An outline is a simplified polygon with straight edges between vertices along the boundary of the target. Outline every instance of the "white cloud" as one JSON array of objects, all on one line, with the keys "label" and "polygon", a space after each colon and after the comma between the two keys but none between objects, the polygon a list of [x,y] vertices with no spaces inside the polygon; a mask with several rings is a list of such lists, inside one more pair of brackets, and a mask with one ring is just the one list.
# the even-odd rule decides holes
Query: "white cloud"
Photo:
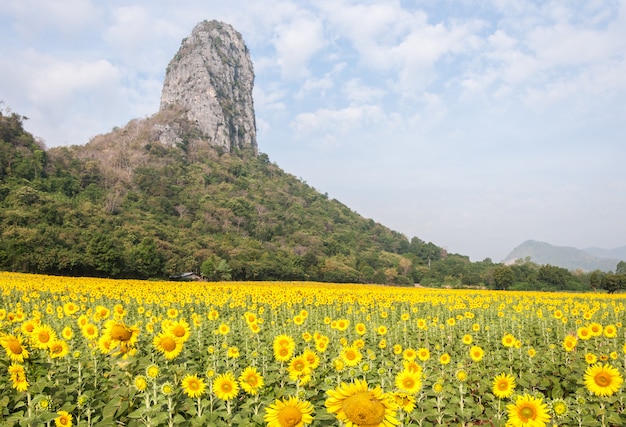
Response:
[{"label": "white cloud", "polygon": [[291,124],[291,127],[298,136],[315,135],[321,134],[328,136],[336,136],[345,134],[355,129],[361,129],[369,125],[386,120],[384,113],[378,106],[372,105],[364,105],[360,106],[352,106],[336,110],[324,108],[319,109],[314,112],[299,113]]},{"label": "white cloud", "polygon": [[12,17],[14,29],[27,38],[35,34],[47,31],[57,32],[65,35],[69,35],[95,24],[102,15],[101,7],[96,2],[88,0],[4,0],[0,15]]},{"label": "white cloud", "polygon": [[274,33],[273,42],[276,53],[276,64],[280,68],[282,77],[289,79],[300,79],[308,76],[310,72],[308,68],[308,64],[311,59],[325,44],[323,29],[322,23],[314,16],[303,11],[288,22],[283,23],[277,26]]},{"label": "white cloud", "polygon": [[358,78],[354,78],[347,81],[344,85],[342,89],[351,104],[366,104],[380,101],[385,96],[386,92],[378,87],[365,84]]}]

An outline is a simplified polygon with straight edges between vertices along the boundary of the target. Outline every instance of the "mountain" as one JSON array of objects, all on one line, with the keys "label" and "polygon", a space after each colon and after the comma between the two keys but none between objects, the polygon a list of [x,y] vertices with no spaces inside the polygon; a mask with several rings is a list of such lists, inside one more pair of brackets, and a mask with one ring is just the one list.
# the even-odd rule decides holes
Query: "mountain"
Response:
[{"label": "mountain", "polygon": [[427,266],[445,257],[445,251],[416,237],[412,239],[360,215],[337,200],[331,199],[271,162],[267,154],[258,152],[252,97],[253,74],[248,52],[239,33],[226,23],[204,21],[184,41],[167,68],[160,110],[151,117],[133,120],[107,134],[97,135],[84,145],[47,149],[23,128],[24,117],[9,111],[0,111],[0,270],[79,276],[101,276],[119,278],[164,278],[192,271],[213,279],[256,280],[301,280],[411,284],[419,281]]},{"label": "mountain", "polygon": [[582,249],[585,252],[597,257],[604,258],[610,258],[622,260],[626,260],[626,246],[616,248],[612,249],[605,249],[601,248],[593,247]]},{"label": "mountain", "polygon": [[547,243],[528,240],[515,248],[503,261],[506,264],[512,264],[519,259],[523,260],[529,258],[532,262],[542,265],[548,264],[572,270],[592,271],[597,270],[609,272],[614,272],[620,259],[598,257],[579,249],[572,247],[566,247],[554,246]]},{"label": "mountain", "polygon": [[252,94],[254,79],[253,67],[248,50],[240,33],[228,24],[216,21],[203,21],[194,28],[190,36],[184,39],[179,50],[170,62],[167,68],[162,93],[160,110],[168,109],[173,106],[184,109],[187,119],[194,123],[204,139],[229,151],[235,148],[251,147],[256,151],[257,147],[255,118]]}]

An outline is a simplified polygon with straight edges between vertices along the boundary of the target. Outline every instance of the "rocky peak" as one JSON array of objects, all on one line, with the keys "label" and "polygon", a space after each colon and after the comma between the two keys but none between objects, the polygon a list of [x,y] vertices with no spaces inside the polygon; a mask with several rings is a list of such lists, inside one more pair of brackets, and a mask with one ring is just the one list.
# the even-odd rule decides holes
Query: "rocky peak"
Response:
[{"label": "rocky peak", "polygon": [[185,110],[188,119],[195,123],[206,139],[213,145],[223,147],[229,151],[251,146],[257,153],[256,127],[252,93],[254,78],[253,68],[249,53],[241,35],[230,25],[216,21],[203,21],[194,28],[190,36],[184,39],[177,53],[168,65],[161,97],[160,111],[175,106]]}]

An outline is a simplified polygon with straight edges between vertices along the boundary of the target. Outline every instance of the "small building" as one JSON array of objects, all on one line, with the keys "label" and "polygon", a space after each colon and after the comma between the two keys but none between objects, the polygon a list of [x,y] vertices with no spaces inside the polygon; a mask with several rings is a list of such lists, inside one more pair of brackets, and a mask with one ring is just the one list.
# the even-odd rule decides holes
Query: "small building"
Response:
[{"label": "small building", "polygon": [[177,275],[168,277],[170,281],[203,281],[202,277],[198,275],[193,272],[187,272]]}]

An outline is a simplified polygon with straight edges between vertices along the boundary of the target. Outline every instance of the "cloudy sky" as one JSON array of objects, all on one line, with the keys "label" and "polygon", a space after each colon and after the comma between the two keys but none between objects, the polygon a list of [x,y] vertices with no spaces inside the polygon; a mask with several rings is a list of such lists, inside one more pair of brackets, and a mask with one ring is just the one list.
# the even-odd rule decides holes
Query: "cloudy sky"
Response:
[{"label": "cloudy sky", "polygon": [[13,111],[28,117],[26,129],[43,139],[48,147],[85,143],[95,135],[157,112],[166,66],[192,28],[202,20],[218,19],[231,24],[242,34],[251,53],[256,75],[254,94],[259,148],[283,169],[362,214],[411,237],[416,236],[478,261],[488,257],[499,262],[522,241],[533,239],[561,246],[614,248],[626,244],[626,0],[537,1],[533,0],[359,0],[230,0],[176,0],[3,0],[0,15],[0,98]]}]

